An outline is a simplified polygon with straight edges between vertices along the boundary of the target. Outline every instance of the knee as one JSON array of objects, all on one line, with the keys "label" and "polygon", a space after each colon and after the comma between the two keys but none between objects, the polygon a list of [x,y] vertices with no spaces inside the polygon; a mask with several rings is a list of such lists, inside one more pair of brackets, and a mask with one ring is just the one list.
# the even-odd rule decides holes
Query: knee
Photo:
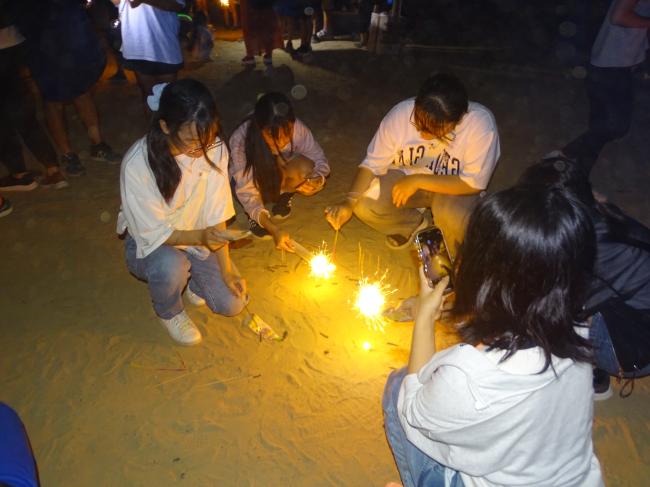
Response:
[{"label": "knee", "polygon": [[159,256],[158,254],[148,265],[147,280],[159,282],[178,283],[185,284],[189,278],[190,264],[189,260],[185,257],[181,251],[171,248],[161,249]]},{"label": "knee", "polygon": [[299,154],[292,158],[288,166],[288,171],[290,176],[296,178],[303,179],[309,176],[313,172],[315,165],[314,161],[304,156]]},{"label": "knee", "polygon": [[241,313],[248,302],[248,295],[242,298],[238,297],[226,290],[223,296],[215,296],[210,299],[206,299],[206,303],[212,312],[228,317],[232,317]]}]

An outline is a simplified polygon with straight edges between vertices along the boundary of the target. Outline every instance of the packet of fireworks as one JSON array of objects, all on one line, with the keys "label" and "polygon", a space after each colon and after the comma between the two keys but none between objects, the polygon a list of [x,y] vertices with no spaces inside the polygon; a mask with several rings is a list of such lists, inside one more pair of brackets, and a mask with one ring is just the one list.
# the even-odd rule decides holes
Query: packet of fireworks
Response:
[{"label": "packet of fireworks", "polygon": [[249,328],[257,335],[259,336],[260,340],[270,340],[281,341],[283,338],[278,335],[271,327],[271,326],[264,322],[260,317],[252,313],[245,319],[244,324]]},{"label": "packet of fireworks", "polygon": [[383,316],[392,321],[401,323],[413,321],[417,310],[417,296],[412,296],[405,299],[397,306],[388,308],[383,312]]},{"label": "packet of fireworks", "polygon": [[219,237],[227,241],[232,242],[240,240],[250,236],[251,234],[250,230],[231,229],[217,230],[213,230],[214,235]]}]

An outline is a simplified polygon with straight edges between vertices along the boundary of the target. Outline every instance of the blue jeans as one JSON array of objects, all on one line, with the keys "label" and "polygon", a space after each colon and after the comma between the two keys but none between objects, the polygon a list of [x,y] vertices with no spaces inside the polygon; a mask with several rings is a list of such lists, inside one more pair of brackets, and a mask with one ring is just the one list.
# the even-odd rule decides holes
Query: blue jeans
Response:
[{"label": "blue jeans", "polygon": [[205,299],[207,306],[214,312],[222,315],[231,316],[239,314],[246,304],[247,300],[234,295],[224,283],[216,255],[212,252],[207,259],[202,260],[172,246],[162,245],[146,257],[141,259],[136,257],[136,244],[132,237],[127,235],[125,242],[125,254],[127,266],[130,272],[139,279],[147,282],[153,305],[154,310],[160,318],[169,319],[180,313],[184,308],[182,297],[182,293],[186,285],[190,286],[191,291]]},{"label": "blue jeans", "polygon": [[[596,367],[605,371],[613,376],[618,376],[620,368],[607,327],[606,323],[603,317],[600,313],[596,313],[592,316],[592,320],[589,332],[589,337],[594,348],[596,363]],[[623,377],[628,378],[645,376],[650,374],[650,363],[638,372],[634,373],[624,373]]]},{"label": "blue jeans", "polygon": [[[383,393],[382,404],[384,415],[384,424],[386,435],[396,462],[404,487],[463,487],[463,483],[459,473],[435,461],[420,450],[408,440],[400,422],[397,407],[398,396],[401,384],[407,373],[407,369],[403,368],[392,372],[389,376]],[[444,483],[446,476],[450,479],[449,484]]]}]

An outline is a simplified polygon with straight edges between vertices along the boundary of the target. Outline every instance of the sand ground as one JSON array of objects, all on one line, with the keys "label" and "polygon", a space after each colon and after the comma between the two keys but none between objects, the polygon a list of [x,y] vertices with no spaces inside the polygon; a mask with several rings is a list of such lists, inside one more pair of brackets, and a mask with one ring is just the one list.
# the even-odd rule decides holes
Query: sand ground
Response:
[{"label": "sand ground", "polygon": [[[252,297],[250,309],[288,337],[281,343],[260,343],[238,318],[215,317],[205,308],[188,309],[206,337],[202,345],[187,349],[175,346],[156,322],[145,285],[129,275],[124,265],[122,244],[113,233],[119,205],[119,168],[87,161],[88,174],[61,191],[42,190],[10,195],[16,210],[0,221],[1,283],[0,304],[0,399],[18,409],[29,431],[44,486],[280,486],[381,486],[398,475],[383,433],[380,399],[387,373],[406,364],[412,324],[389,324],[383,332],[370,329],[351,306],[362,259],[365,274],[389,270],[387,281],[395,290],[392,301],[415,293],[415,265],[410,252],[390,252],[378,235],[354,219],[345,227],[338,241],[336,276],[327,282],[316,281],[295,255],[281,256],[267,240],[233,251],[233,258],[248,281]],[[584,128],[587,107],[582,82],[563,70],[484,63],[480,54],[415,52],[379,57],[351,48],[349,41],[316,45],[315,61],[309,66],[295,62],[282,52],[275,55],[275,72],[243,71],[238,63],[243,53],[242,43],[218,41],[211,62],[184,74],[202,80],[213,90],[228,131],[251,109],[257,94],[269,89],[289,90],[295,84],[305,85],[307,96],[294,102],[297,113],[312,129],[331,160],[332,175],[325,190],[312,198],[296,197],[293,216],[284,223],[295,239],[312,249],[335,238],[322,216],[323,207],[342,196],[380,119],[394,103],[413,94],[426,73],[445,67],[462,76],[472,97],[492,109],[499,124],[503,153],[491,187],[498,190],[513,182],[529,162],[569,140]],[[594,440],[609,486],[641,486],[650,478],[650,380],[637,380],[634,394],[626,400],[616,397],[595,406]],[[632,132],[624,139],[608,146],[593,176],[595,186],[636,217],[650,225],[650,166],[648,162],[649,96],[641,93]],[[115,85],[102,81],[95,92],[106,140],[122,152],[144,133],[146,125],[138,93],[134,84]],[[88,157],[88,142],[74,113],[69,111],[70,131],[82,157]]]}]

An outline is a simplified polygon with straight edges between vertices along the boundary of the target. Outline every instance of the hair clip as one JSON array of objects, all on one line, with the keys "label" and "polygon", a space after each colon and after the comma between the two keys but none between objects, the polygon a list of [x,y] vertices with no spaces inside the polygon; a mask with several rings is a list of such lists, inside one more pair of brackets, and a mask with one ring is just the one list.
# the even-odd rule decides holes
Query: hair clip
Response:
[{"label": "hair clip", "polygon": [[158,111],[160,102],[161,95],[164,89],[169,83],[160,83],[153,86],[152,91],[152,95],[147,96],[147,104],[152,111]]}]

